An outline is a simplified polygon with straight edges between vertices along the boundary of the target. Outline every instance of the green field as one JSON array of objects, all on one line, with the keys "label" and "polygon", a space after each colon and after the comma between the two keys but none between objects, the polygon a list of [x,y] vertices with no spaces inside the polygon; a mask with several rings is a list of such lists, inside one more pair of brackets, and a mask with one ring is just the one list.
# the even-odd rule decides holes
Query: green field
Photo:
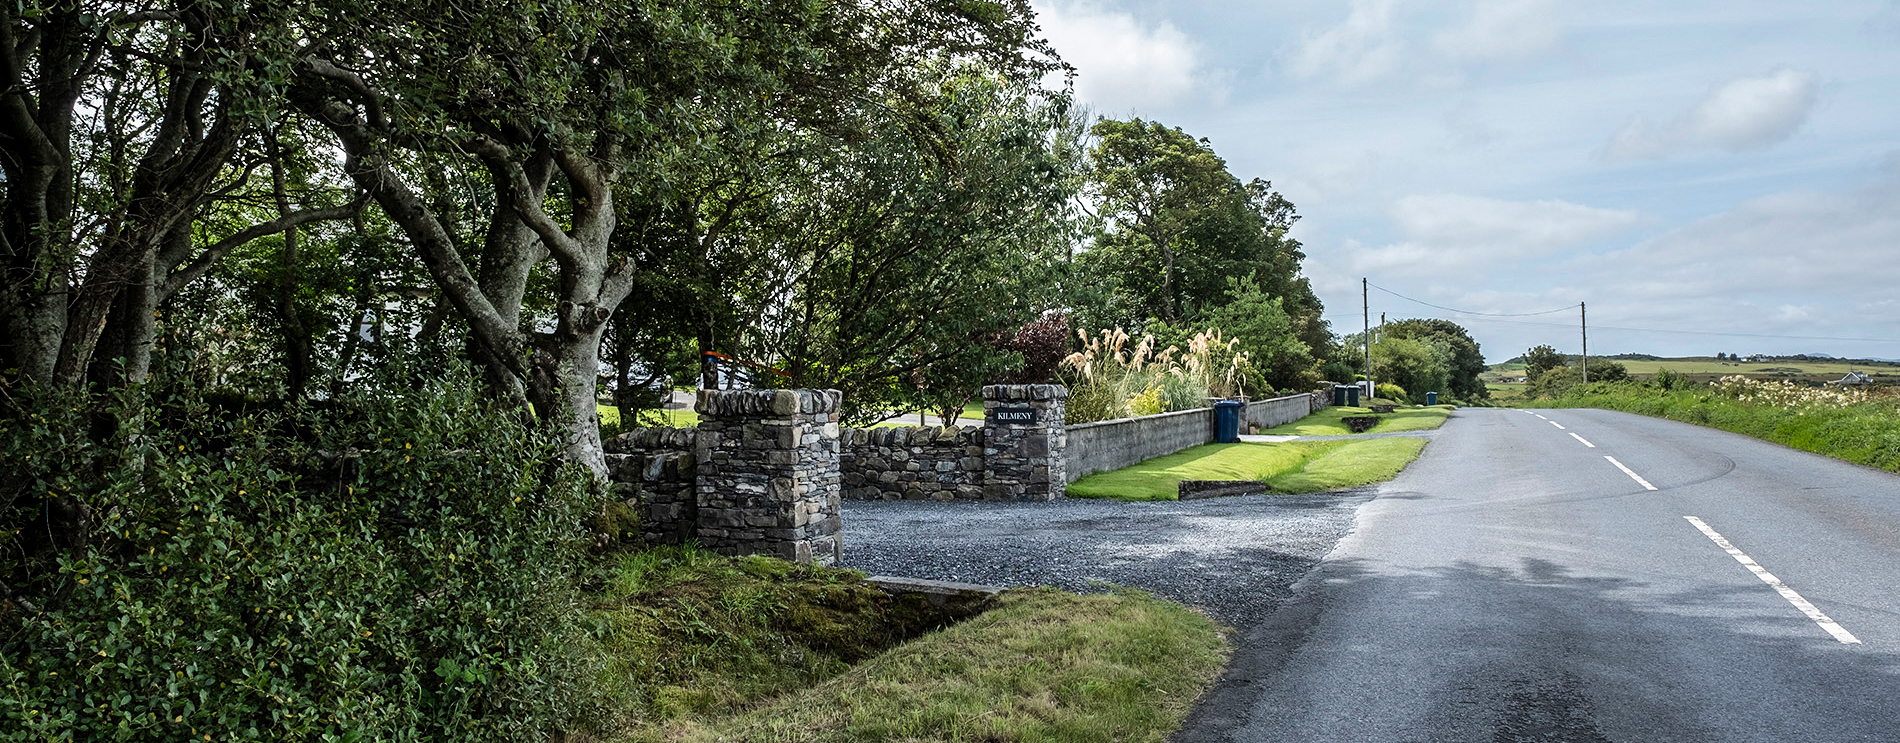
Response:
[{"label": "green field", "polygon": [[[1805,382],[1822,382],[1839,380],[1852,370],[1867,373],[1877,382],[1900,383],[1900,364],[1884,362],[1808,361],[1789,360],[1757,362],[1718,360],[1712,357],[1683,357],[1657,360],[1606,360],[1621,364],[1633,377],[1648,378],[1665,369],[1694,381],[1705,382],[1726,376],[1737,375],[1763,379],[1786,379]],[[1498,383],[1502,377],[1522,375],[1523,364],[1495,364],[1482,377],[1488,383]],[[1504,389],[1522,388],[1521,384],[1503,384]]]},{"label": "green field", "polygon": [[1277,493],[1306,493],[1344,489],[1389,480],[1418,456],[1426,442],[1423,438],[1395,437],[1363,440],[1298,441],[1275,443],[1211,444],[1191,448],[1117,470],[1089,475],[1067,486],[1068,496],[1141,501],[1176,500],[1178,483],[1184,480],[1261,480],[1262,490]]}]

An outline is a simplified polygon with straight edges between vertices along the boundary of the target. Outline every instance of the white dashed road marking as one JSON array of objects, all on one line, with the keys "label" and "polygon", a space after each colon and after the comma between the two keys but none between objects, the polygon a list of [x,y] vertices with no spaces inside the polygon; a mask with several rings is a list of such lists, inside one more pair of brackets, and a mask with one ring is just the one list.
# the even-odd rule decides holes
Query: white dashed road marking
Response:
[{"label": "white dashed road marking", "polygon": [[1592,448],[1597,448],[1594,444],[1586,440],[1576,433],[1572,432],[1569,435],[1587,447]]},{"label": "white dashed road marking", "polygon": [[1779,579],[1770,573],[1701,520],[1693,516],[1684,516],[1688,521],[1757,577],[1770,586],[1804,614],[1842,644],[1861,644],[1860,640],[1818,609]]},{"label": "white dashed road marking", "polygon": [[1621,463],[1611,456],[1605,454],[1605,459],[1607,460],[1630,477],[1647,489],[1652,491],[1657,490],[1657,488],[1626,466]]},{"label": "white dashed road marking", "polygon": [[1560,424],[1554,421],[1548,421],[1554,426],[1561,430],[1565,430],[1565,428]]}]

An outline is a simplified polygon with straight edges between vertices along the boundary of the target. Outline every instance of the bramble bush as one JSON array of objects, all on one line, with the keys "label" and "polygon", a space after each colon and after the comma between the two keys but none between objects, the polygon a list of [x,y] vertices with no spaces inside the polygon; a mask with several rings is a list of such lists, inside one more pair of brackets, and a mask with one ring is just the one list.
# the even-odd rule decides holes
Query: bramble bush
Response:
[{"label": "bramble bush", "polygon": [[[258,413],[220,413],[190,391],[123,395],[107,417],[78,399],[36,394],[0,401],[10,422],[0,440],[8,475],[0,481],[0,577],[8,599],[0,604],[0,740],[514,741],[543,739],[556,730],[588,727],[606,713],[593,683],[603,662],[579,593],[591,489],[578,468],[552,466],[560,447],[517,417],[488,409],[465,373],[429,380],[397,380],[327,406]],[[62,544],[32,538],[46,523],[31,505],[76,502],[90,526]],[[132,421],[114,431],[87,421]]]}]

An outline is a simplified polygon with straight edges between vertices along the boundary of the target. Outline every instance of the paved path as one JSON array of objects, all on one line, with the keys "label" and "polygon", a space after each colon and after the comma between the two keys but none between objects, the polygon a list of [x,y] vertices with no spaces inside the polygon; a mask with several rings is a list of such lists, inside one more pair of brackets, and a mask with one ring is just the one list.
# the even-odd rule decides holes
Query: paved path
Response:
[{"label": "paved path", "polygon": [[1173,739],[1181,743],[1303,741],[1900,741],[1900,477],[1709,429],[1609,411],[1462,409],[1442,428],[1419,460],[1358,511],[1355,530],[1295,588],[1293,598],[1268,620],[1246,629],[1231,670]]}]

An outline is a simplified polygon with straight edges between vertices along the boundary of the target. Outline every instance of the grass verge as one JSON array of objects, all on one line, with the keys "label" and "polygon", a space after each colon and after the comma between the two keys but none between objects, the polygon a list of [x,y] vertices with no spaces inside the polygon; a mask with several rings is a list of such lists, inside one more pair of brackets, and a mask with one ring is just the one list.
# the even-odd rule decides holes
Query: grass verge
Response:
[{"label": "grass verge", "polygon": [[1521,407],[1595,407],[1671,419],[1747,435],[1818,454],[1894,472],[1900,472],[1900,398],[1884,397],[1867,402],[1842,406],[1808,406],[1792,407],[1745,401],[1724,396],[1703,385],[1667,390],[1640,383],[1595,383],[1573,387],[1562,398],[1533,400],[1519,403]]},{"label": "grass verge", "polygon": [[601,681],[626,713],[607,727],[635,731],[657,729],[678,720],[735,713],[787,689],[804,688],[845,671],[853,664],[908,639],[980,610],[967,601],[936,608],[918,596],[893,597],[864,582],[859,572],[793,564],[765,557],[726,557],[693,547],[667,546],[619,554],[602,572],[593,590],[594,609],[611,662]]},{"label": "grass verge", "polygon": [[1352,433],[1340,419],[1350,416],[1379,415],[1382,419],[1379,424],[1366,433],[1383,433],[1435,429],[1442,425],[1455,406],[1440,405],[1420,408],[1402,407],[1389,414],[1373,414],[1369,408],[1355,407],[1329,407],[1299,420],[1264,430],[1261,434],[1310,436],[1329,435],[1348,435]]},{"label": "grass verge", "polygon": [[1212,620],[1189,609],[1130,589],[1083,597],[1046,588],[1005,592],[989,612],[888,651],[837,677],[726,720],[690,720],[632,741],[827,743],[851,741],[903,741],[910,743],[1013,741],[1163,741],[1223,667],[1231,649],[1223,632]]},{"label": "grass verge", "polygon": [[1264,490],[1281,494],[1320,492],[1361,486],[1390,479],[1418,456],[1426,443],[1424,439],[1404,437],[1363,440],[1297,441],[1268,444],[1211,444],[1191,448],[1114,471],[1092,474],[1067,486],[1067,495],[1136,501],[1175,500],[1180,480],[1259,480]]}]

